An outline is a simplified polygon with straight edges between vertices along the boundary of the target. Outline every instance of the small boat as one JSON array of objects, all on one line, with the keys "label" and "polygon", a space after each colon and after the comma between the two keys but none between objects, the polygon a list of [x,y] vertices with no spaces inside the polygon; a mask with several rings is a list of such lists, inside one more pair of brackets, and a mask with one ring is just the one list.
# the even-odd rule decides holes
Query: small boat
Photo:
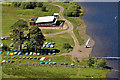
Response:
[{"label": "small boat", "polygon": [[90,47],[89,43],[90,45],[90,39],[88,39],[85,45],[86,48],[89,48]]},{"label": "small boat", "polygon": [[117,16],[114,18],[117,19]]}]

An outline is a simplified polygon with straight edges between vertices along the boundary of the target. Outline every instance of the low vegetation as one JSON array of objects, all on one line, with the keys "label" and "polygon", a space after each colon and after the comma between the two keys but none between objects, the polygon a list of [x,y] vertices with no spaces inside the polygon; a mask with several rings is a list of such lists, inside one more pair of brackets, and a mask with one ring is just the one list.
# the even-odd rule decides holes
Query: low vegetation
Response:
[{"label": "low vegetation", "polygon": [[[108,70],[103,70],[88,68],[83,68],[77,69],[79,68],[64,67],[55,67],[43,66],[45,67],[41,66],[33,66],[35,67],[28,65],[30,66],[26,65],[16,65],[8,64],[4,64],[2,70],[3,68],[3,78],[104,78],[106,77],[106,73],[110,71]],[[23,72],[24,70],[24,74]],[[80,70],[80,74],[79,72]]]}]

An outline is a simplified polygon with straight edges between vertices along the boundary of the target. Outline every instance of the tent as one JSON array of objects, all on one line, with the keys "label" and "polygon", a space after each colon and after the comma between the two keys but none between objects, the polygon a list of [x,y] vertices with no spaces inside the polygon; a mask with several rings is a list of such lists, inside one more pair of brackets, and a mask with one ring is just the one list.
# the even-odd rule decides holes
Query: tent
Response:
[{"label": "tent", "polygon": [[22,57],[19,57],[20,60]]},{"label": "tent", "polygon": [[28,55],[30,53],[26,52],[25,55]]},{"label": "tent", "polygon": [[35,55],[36,55],[36,53],[32,54]]},{"label": "tent", "polygon": [[32,53],[31,51],[29,55],[32,55]]},{"label": "tent", "polygon": [[56,62],[53,62],[53,64],[56,64]]},{"label": "tent", "polygon": [[37,53],[37,55],[40,55],[40,53]]},{"label": "tent", "polygon": [[7,40],[7,38],[4,39]]},{"label": "tent", "polygon": [[44,64],[44,62],[40,62],[40,64]]},{"label": "tent", "polygon": [[16,57],[14,56],[11,58],[14,59]]},{"label": "tent", "polygon": [[53,49],[52,52],[55,52],[55,49]]},{"label": "tent", "polygon": [[14,63],[16,61],[11,61],[11,63]]},{"label": "tent", "polygon": [[8,55],[11,53],[8,51],[7,54]]},{"label": "tent", "polygon": [[48,44],[48,42],[45,42],[45,44]]},{"label": "tent", "polygon": [[33,41],[32,44],[35,44]]},{"label": "tent", "polygon": [[14,49],[14,51],[17,51],[17,49]]},{"label": "tent", "polygon": [[13,44],[10,44],[10,47],[13,47]]},{"label": "tent", "polygon": [[51,42],[47,43],[50,45],[51,45]]},{"label": "tent", "polygon": [[10,59],[10,57],[7,58]]},{"label": "tent", "polygon": [[2,54],[5,55],[5,52]]},{"label": "tent", "polygon": [[24,60],[26,57],[23,57]]},{"label": "tent", "polygon": [[32,59],[32,57],[29,58]]},{"label": "tent", "polygon": [[29,57],[25,57],[28,59],[29,59]]},{"label": "tent", "polygon": [[49,64],[52,64],[52,62],[49,62]]},{"label": "tent", "polygon": [[17,55],[17,52],[14,52],[14,55]]},{"label": "tent", "polygon": [[12,49],[9,50],[12,51]]},{"label": "tent", "polygon": [[34,59],[37,59],[37,57],[34,57]]},{"label": "tent", "polygon": [[23,52],[19,52],[18,55],[21,55],[22,53]]},{"label": "tent", "polygon": [[51,48],[50,50],[49,48],[49,52],[52,52]]},{"label": "tent", "polygon": [[51,53],[48,53],[48,55],[51,55]]},{"label": "tent", "polygon": [[48,64],[48,62],[44,63],[47,64]]},{"label": "tent", "polygon": [[56,53],[53,53],[54,56]]},{"label": "tent", "polygon": [[0,54],[2,54],[2,51],[0,51]]},{"label": "tent", "polygon": [[50,45],[50,48],[54,48],[54,46],[52,45]]},{"label": "tent", "polygon": [[1,37],[1,40],[4,40],[4,37]]},{"label": "tent", "polygon": [[27,49],[23,49],[26,51],[27,51]]},{"label": "tent", "polygon": [[1,62],[4,63],[6,61],[4,60]]},{"label": "tent", "polygon": [[60,63],[62,65],[65,63]]},{"label": "tent", "polygon": [[28,44],[26,42],[23,44]]},{"label": "tent", "polygon": [[48,58],[44,59],[47,60],[48,60]]},{"label": "tent", "polygon": [[53,46],[55,43],[56,42],[52,42]]},{"label": "tent", "polygon": [[2,47],[5,45],[2,43],[1,46]]},{"label": "tent", "polygon": [[25,47],[25,44],[22,44],[22,47]]},{"label": "tent", "polygon": [[63,63],[66,65],[68,65],[68,63]]},{"label": "tent", "polygon": [[24,51],[24,49],[21,50]]},{"label": "tent", "polygon": [[46,45],[43,45],[43,49],[45,46]]},{"label": "tent", "polygon": [[71,65],[72,66],[74,66],[73,62]]},{"label": "tent", "polygon": [[48,43],[46,46],[46,48],[49,48],[50,47]]},{"label": "tent", "polygon": [[11,61],[8,60],[5,62],[9,63]]},{"label": "tent", "polygon": [[17,56],[16,59],[18,58]]}]

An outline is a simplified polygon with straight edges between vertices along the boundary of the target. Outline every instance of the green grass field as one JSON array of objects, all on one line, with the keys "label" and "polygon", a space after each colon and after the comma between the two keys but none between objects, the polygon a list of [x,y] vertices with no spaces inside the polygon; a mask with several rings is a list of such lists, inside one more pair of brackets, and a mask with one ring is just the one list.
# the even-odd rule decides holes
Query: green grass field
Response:
[{"label": "green grass field", "polygon": [[[48,8],[48,12],[44,12],[40,9],[42,8],[28,9],[22,9],[14,7],[8,6],[3,6],[2,9],[2,35],[4,36],[8,36],[9,34],[10,28],[17,20],[22,19],[23,19],[28,22],[28,25],[30,20],[30,19],[35,17],[46,16],[51,16],[55,13],[58,13],[60,9],[58,7],[54,6],[54,7],[48,3],[44,3],[44,5]],[[51,30],[54,31],[55,33],[55,30]]]},{"label": "green grass field", "polygon": [[[41,66],[33,66],[35,67],[28,65],[30,66],[26,65],[16,65],[8,64],[4,64],[3,67],[3,78],[92,78],[90,77],[97,78],[104,78],[106,77],[106,73],[110,71],[108,70],[103,70],[88,68],[83,68],[77,69],[79,68],[64,67],[55,67],[43,66],[45,67]],[[24,74],[23,72],[24,70]]]},{"label": "green grass field", "polygon": [[57,33],[58,32],[64,31],[64,29],[41,29],[42,33],[45,34]]}]

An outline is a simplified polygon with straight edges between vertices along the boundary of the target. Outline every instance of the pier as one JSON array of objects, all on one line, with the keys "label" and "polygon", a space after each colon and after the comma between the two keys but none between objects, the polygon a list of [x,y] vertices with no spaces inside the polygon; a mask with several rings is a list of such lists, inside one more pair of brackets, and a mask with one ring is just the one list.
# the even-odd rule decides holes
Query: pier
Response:
[{"label": "pier", "polygon": [[96,57],[94,58],[101,59],[102,58],[108,60],[120,60],[120,57]]}]

